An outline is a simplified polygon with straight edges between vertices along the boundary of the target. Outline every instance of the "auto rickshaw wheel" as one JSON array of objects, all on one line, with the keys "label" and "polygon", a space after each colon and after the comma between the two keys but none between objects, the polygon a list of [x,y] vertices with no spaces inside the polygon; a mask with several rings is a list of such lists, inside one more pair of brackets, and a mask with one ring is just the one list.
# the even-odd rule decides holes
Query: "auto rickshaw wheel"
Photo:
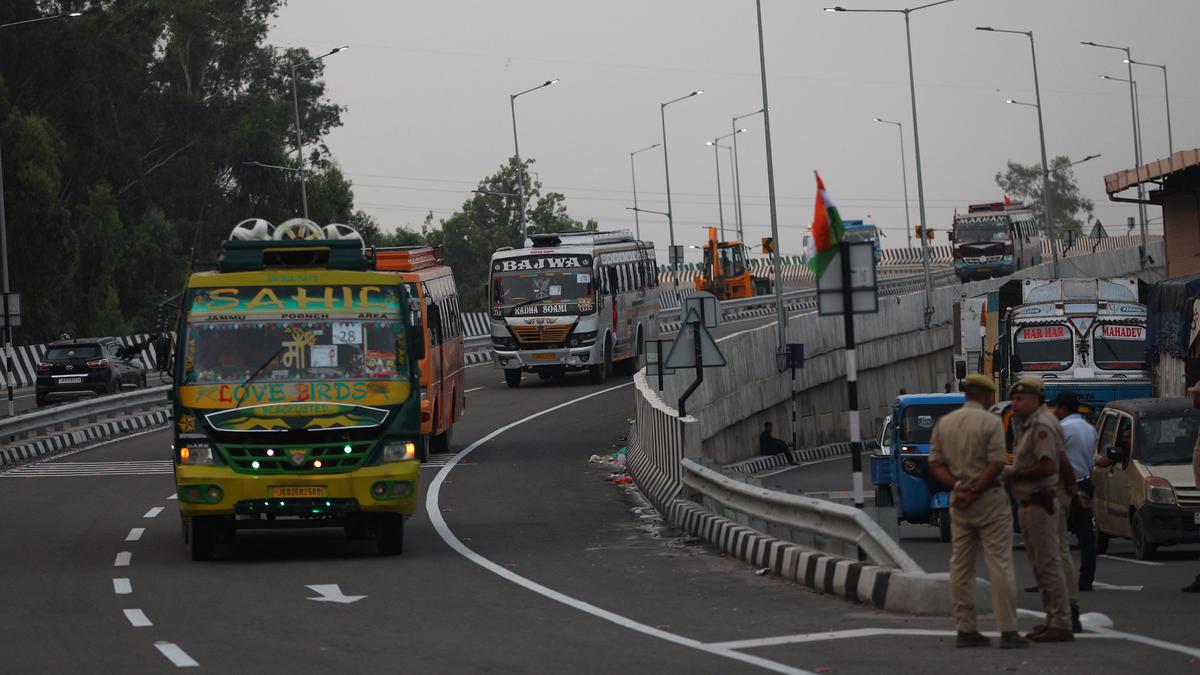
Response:
[{"label": "auto rickshaw wheel", "polygon": [[942,543],[948,543],[952,540],[951,521],[950,513],[948,509],[939,509],[936,513],[938,522],[939,534],[939,541]]}]

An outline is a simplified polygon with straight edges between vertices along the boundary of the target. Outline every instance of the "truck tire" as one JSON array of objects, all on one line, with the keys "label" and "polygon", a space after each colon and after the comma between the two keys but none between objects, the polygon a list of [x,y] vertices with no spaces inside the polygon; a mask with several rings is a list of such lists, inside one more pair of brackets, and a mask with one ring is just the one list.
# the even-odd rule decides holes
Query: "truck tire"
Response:
[{"label": "truck tire", "polygon": [[218,528],[219,523],[217,517],[211,516],[191,516],[188,523],[188,543],[192,561],[208,561],[214,559],[216,547]]},{"label": "truck tire", "polygon": [[521,382],[522,373],[520,369],[507,369],[504,371],[505,377],[505,381],[508,387],[515,389],[519,387]]},{"label": "truck tire", "polygon": [[387,513],[377,514],[375,526],[378,552],[382,555],[402,555],[404,546],[404,533],[405,519],[401,514]]}]

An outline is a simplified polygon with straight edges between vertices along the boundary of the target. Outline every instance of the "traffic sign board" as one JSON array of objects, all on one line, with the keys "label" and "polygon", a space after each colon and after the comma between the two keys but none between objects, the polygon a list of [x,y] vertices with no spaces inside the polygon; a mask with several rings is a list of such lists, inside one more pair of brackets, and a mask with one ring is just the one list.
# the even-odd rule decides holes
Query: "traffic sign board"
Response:
[{"label": "traffic sign board", "polygon": [[683,326],[674,341],[663,365],[667,368],[700,368],[721,367],[726,366],[726,361],[718,346],[694,308],[687,313]]}]

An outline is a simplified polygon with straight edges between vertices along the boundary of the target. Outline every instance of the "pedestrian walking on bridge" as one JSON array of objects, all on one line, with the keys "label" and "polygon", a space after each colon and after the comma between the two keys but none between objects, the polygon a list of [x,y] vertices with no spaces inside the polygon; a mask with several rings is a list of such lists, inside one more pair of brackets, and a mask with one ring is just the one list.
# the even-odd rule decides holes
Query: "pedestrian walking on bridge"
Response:
[{"label": "pedestrian walking on bridge", "polygon": [[1057,487],[1060,480],[1059,463],[1065,452],[1063,433],[1058,420],[1044,405],[1044,388],[1040,380],[1023,379],[1011,386],[1009,396],[1014,413],[1021,421],[1019,436],[1015,444],[1013,465],[1004,474],[1020,506],[1018,516],[1027,554],[1037,582],[1046,614],[1046,622],[1036,627],[1026,637],[1035,642],[1073,642],[1071,615],[1060,547],[1060,509]]},{"label": "pedestrian walking on bridge", "polygon": [[995,401],[996,385],[986,376],[975,374],[966,377],[964,389],[966,402],[961,408],[942,417],[935,426],[931,438],[930,465],[934,477],[952,491],[951,508],[952,553],[950,563],[951,594],[957,634],[956,647],[981,647],[990,645],[989,639],[978,632],[975,601],[976,555],[981,546],[991,582],[993,608],[1002,648],[1022,648],[1030,645],[1017,631],[1015,578],[1012,561],[1013,535],[1012,516],[1007,495],[1001,482],[1006,450],[1003,426],[999,418],[987,411]]}]

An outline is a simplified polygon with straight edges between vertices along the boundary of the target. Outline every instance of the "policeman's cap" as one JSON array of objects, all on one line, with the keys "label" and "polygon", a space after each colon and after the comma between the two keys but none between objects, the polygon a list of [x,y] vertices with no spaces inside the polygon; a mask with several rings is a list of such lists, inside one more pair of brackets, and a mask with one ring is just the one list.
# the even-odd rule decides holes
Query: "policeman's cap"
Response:
[{"label": "policeman's cap", "polygon": [[1032,379],[1021,379],[1010,387],[1008,394],[1010,399],[1017,394],[1032,394],[1040,397],[1044,396],[1044,388],[1041,381]]},{"label": "policeman's cap", "polygon": [[997,393],[997,387],[993,380],[985,375],[976,373],[968,375],[964,381],[965,387],[977,387],[993,393]]}]

